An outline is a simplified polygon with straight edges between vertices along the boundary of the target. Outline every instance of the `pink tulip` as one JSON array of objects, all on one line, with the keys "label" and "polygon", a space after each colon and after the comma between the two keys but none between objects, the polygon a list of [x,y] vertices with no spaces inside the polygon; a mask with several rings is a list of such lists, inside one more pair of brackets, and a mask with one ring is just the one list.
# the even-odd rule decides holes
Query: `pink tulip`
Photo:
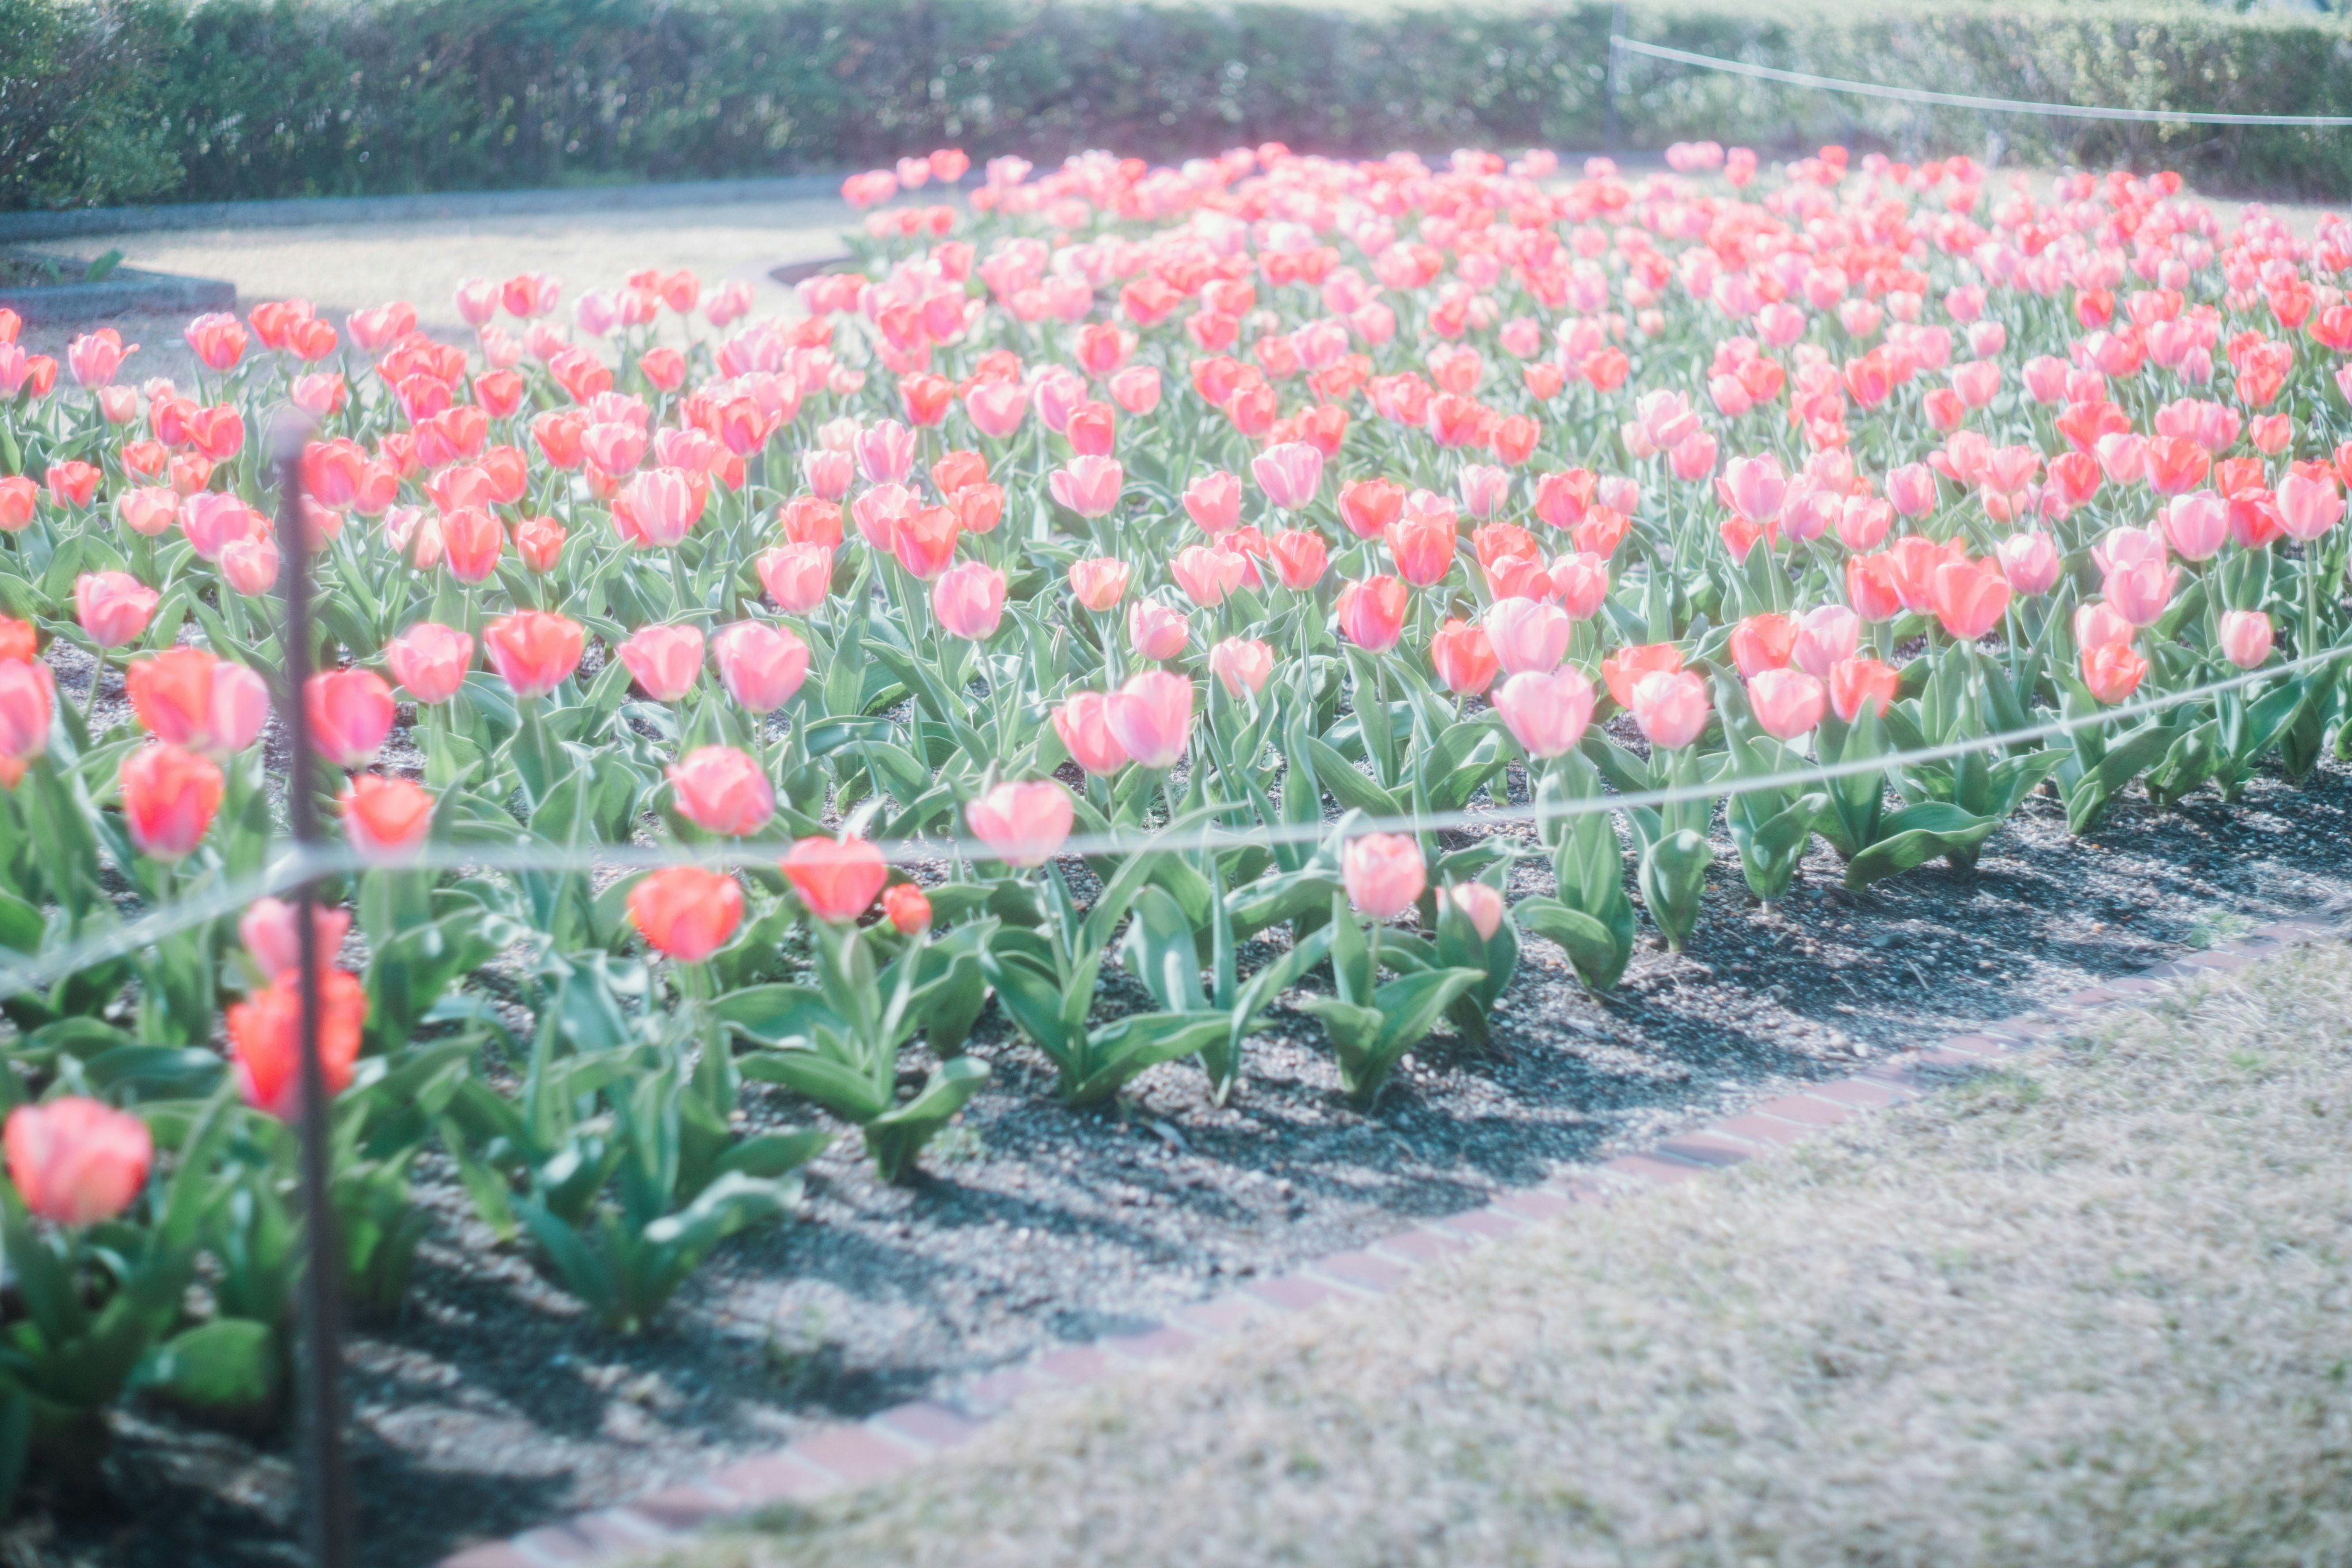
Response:
[{"label": "pink tulip", "polygon": [[1408,835],[1371,834],[1350,839],[1342,851],[1342,879],[1353,907],[1379,922],[1391,921],[1413,908],[1427,884],[1425,861],[1418,842]]},{"label": "pink tulip", "polygon": [[2345,515],[2346,500],[2333,476],[2318,477],[2305,473],[2298,467],[2280,480],[2275,491],[2282,527],[2289,536],[2307,543],[2323,536]]},{"label": "pink tulip", "polygon": [[711,744],[688,751],[665,771],[680,815],[703,831],[727,837],[752,834],[772,818],[775,807],[772,785],[756,759],[738,748]]},{"label": "pink tulip", "polygon": [[1238,700],[1245,694],[1254,697],[1261,691],[1270,678],[1275,658],[1272,647],[1262,641],[1230,637],[1213,647],[1209,659],[1210,672],[1220,680],[1230,696]]},{"label": "pink tulip", "polygon": [[1187,513],[1199,527],[1213,536],[1238,527],[1240,518],[1241,483],[1234,474],[1215,470],[1195,479],[1186,489],[1181,499]]},{"label": "pink tulip", "polygon": [[1087,609],[1099,614],[1108,611],[1124,595],[1130,574],[1127,563],[1114,557],[1092,557],[1072,562],[1067,574],[1074,596]]},{"label": "pink tulip", "polygon": [[1570,621],[1580,621],[1596,614],[1606,599],[1610,585],[1608,559],[1588,551],[1556,557],[1549,571],[1553,592]]},{"label": "pink tulip", "polygon": [[1205,608],[1217,606],[1234,590],[1241,586],[1250,568],[1246,559],[1237,552],[1193,544],[1179,552],[1170,564],[1171,573],[1179,585],[1196,605]]},{"label": "pink tulip", "polygon": [[1660,671],[1643,676],[1633,687],[1631,707],[1636,724],[1654,747],[1671,751],[1694,742],[1706,728],[1710,708],[1705,681],[1694,671],[1684,670],[1671,673]]},{"label": "pink tulip", "polygon": [[1296,510],[1310,503],[1318,492],[1324,464],[1321,449],[1301,440],[1272,446],[1252,460],[1252,475],[1273,505],[1285,510]]},{"label": "pink tulip", "polygon": [[1577,745],[1590,721],[1596,700],[1591,682],[1572,666],[1544,673],[1530,671],[1514,675],[1494,692],[1493,703],[1511,734],[1531,758],[1550,758],[1565,754]]},{"label": "pink tulip", "polygon": [[1827,707],[1827,690],[1821,679],[1799,669],[1777,668],[1759,671],[1748,680],[1748,695],[1758,723],[1767,733],[1782,742],[1790,742],[1816,728]]},{"label": "pink tulip", "polygon": [[2111,567],[2103,579],[2104,601],[2135,627],[2150,626],[2162,616],[2178,579],[2178,571],[2158,561],[2141,560]]},{"label": "pink tulip", "polygon": [[1748,521],[1762,525],[1779,518],[1787,490],[1787,478],[1777,458],[1769,455],[1736,458],[1727,465],[1719,485],[1721,499],[1738,515]]},{"label": "pink tulip", "polygon": [[1861,621],[1855,612],[1843,605],[1824,605],[1794,617],[1796,630],[1790,660],[1796,668],[1825,681],[1832,666],[1853,657],[1858,647]]},{"label": "pink tulip", "polygon": [[708,485],[702,476],[680,468],[662,468],[637,473],[614,498],[614,519],[624,537],[646,548],[670,549],[680,543],[701,517],[707,501]]},{"label": "pink tulip", "polygon": [[2148,448],[2147,438],[2137,432],[2111,431],[2098,438],[2094,447],[2095,455],[2106,481],[2121,486],[2138,482],[2145,477]]},{"label": "pink tulip", "polygon": [[807,645],[788,628],[756,621],[743,621],[720,629],[710,640],[723,686],[733,701],[752,713],[764,714],[778,709],[796,692],[806,677],[810,658]]},{"label": "pink tulip", "polygon": [[1113,775],[1131,760],[1107,723],[1108,695],[1097,691],[1074,692],[1051,713],[1055,731],[1071,757],[1087,773],[1099,776]]},{"label": "pink tulip", "polygon": [[978,562],[965,562],[947,569],[932,584],[932,607],[941,630],[957,638],[982,643],[994,635],[1001,623],[1007,585],[1003,571]]},{"label": "pink tulip", "polygon": [[475,644],[469,634],[435,622],[424,622],[412,626],[385,646],[386,663],[395,679],[420,705],[437,705],[454,696],[465,681]]},{"label": "pink tulip", "polygon": [[[267,895],[251,905],[238,921],[239,937],[264,981],[274,981],[282,973],[299,970],[299,927],[296,906]],[[331,963],[346,937],[353,917],[349,910],[313,905],[312,913],[318,956],[322,963]]]},{"label": "pink tulip", "polygon": [[819,500],[838,502],[845,497],[856,474],[855,463],[847,452],[816,447],[803,453],[801,460],[802,473],[810,491]]},{"label": "pink tulip", "polygon": [[1481,941],[1490,941],[1501,926],[1506,911],[1505,900],[1500,891],[1487,883],[1475,881],[1453,885],[1444,889],[1444,898],[1456,907],[1471,922]]},{"label": "pink tulip", "polygon": [[1193,696],[1191,682],[1186,677],[1162,670],[1153,670],[1136,675],[1106,700],[1105,719],[1111,734],[1136,763],[1148,769],[1165,769],[1182,755],[1190,736]]},{"label": "pink tulip", "polygon": [[1163,660],[1176,658],[1185,647],[1191,635],[1186,616],[1156,601],[1145,599],[1131,605],[1129,619],[1129,632],[1132,648],[1139,657],[1150,660]]},{"label": "pink tulip", "polygon": [[162,596],[126,572],[108,570],[81,574],[75,582],[76,619],[85,633],[102,647],[120,647],[136,640],[143,634]]},{"label": "pink tulip", "polygon": [[129,1206],[145,1184],[154,1157],[152,1134],[142,1119],[89,1098],[63,1096],[15,1108],[0,1130],[8,1179],[28,1211],[51,1224],[79,1226],[111,1219]]},{"label": "pink tulip", "polygon": [[1917,519],[1935,510],[1938,498],[1936,474],[1927,464],[1915,462],[1899,467],[1886,473],[1885,483],[1886,498],[1897,512],[1906,518]]},{"label": "pink tulip", "polygon": [[1497,466],[1473,464],[1463,468],[1459,484],[1464,510],[1473,517],[1483,520],[1494,518],[1506,509],[1511,478],[1507,470]]},{"label": "pink tulip", "polygon": [[1074,803],[1066,789],[1057,782],[1002,783],[965,805],[966,826],[998,859],[1012,867],[1037,867],[1054,856],[1069,837],[1074,818]]},{"label": "pink tulip", "polygon": [[694,626],[647,626],[632,634],[617,649],[617,656],[637,685],[656,702],[677,702],[695,688],[701,675],[706,648],[705,635]]},{"label": "pink tulip", "polygon": [[2028,595],[2046,594],[2057,581],[2063,563],[2058,560],[2058,542],[2037,528],[2024,533],[2012,533],[1994,549],[1994,560],[1999,560],[2011,592]]},{"label": "pink tulip", "polygon": [[2136,626],[2103,600],[2078,605],[2074,617],[2073,629],[2078,649],[2086,650],[2110,643],[2128,643],[2135,635]]},{"label": "pink tulip", "polygon": [[966,413],[975,428],[982,434],[1002,441],[1017,431],[1027,412],[1029,399],[1019,384],[999,382],[985,382],[973,385],[963,396]]},{"label": "pink tulip", "polygon": [[773,603],[788,615],[807,615],[824,604],[829,593],[833,572],[833,552],[822,544],[802,542],[772,547],[756,558],[755,566],[762,584]]},{"label": "pink tulip", "polygon": [[268,531],[267,521],[240,498],[224,491],[201,490],[181,501],[179,524],[200,559],[217,564],[228,546]]},{"label": "pink tulip", "polygon": [[1108,515],[1118,505],[1124,480],[1124,469],[1117,459],[1099,456],[1078,456],[1048,476],[1050,493],[1057,503],[1088,520]]},{"label": "pink tulip", "polygon": [[2162,528],[2173,552],[2187,561],[2202,562],[2213,557],[2229,539],[2229,502],[2211,490],[2199,490],[2171,498],[2161,516]]},{"label": "pink tulip", "polygon": [[282,559],[275,538],[266,533],[235,541],[224,547],[218,563],[222,575],[235,592],[248,597],[257,597],[268,594],[278,584]]},{"label": "pink tulip", "polygon": [[904,483],[912,468],[916,436],[910,428],[896,420],[885,419],[871,428],[859,431],[851,441],[851,452],[867,483]]},{"label": "pink tulip", "polygon": [[2263,611],[2229,611],[2221,616],[2218,628],[2220,644],[2226,658],[2239,668],[2252,670],[2266,663],[2273,650],[2273,628],[2269,616]]},{"label": "pink tulip", "polygon": [[1548,671],[1557,667],[1565,656],[1573,624],[1570,616],[1549,600],[1516,598],[1501,600],[1489,607],[1483,623],[1499,668],[1505,675]]}]

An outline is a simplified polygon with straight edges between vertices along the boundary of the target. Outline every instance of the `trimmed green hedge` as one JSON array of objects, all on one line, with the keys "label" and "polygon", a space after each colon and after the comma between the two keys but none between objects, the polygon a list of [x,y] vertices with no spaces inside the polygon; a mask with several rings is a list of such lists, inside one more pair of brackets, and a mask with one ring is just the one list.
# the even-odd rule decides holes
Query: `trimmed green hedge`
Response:
[{"label": "trimmed green hedge", "polygon": [[[1045,160],[1090,145],[1163,158],[1272,139],[1327,152],[1599,144],[1610,6],[1097,4],[1076,0],[0,0],[0,32],[46,42],[0,57],[0,107],[45,89],[35,124],[16,133],[0,111],[0,205],[376,193],[736,175],[863,166],[943,143]],[[1639,37],[1830,74],[2023,98],[2308,113],[2352,110],[2352,29],[2329,17],[2134,4],[1722,4],[1633,7]],[[2118,126],[1913,110],[1628,58],[1621,120],[1629,146],[1694,135],[1780,148],[1835,136],[1859,144],[1982,151],[1995,118],[2012,155],[2179,166],[2210,182],[2321,193],[2352,190],[2352,132]],[[90,40],[68,81],[48,64]]]}]

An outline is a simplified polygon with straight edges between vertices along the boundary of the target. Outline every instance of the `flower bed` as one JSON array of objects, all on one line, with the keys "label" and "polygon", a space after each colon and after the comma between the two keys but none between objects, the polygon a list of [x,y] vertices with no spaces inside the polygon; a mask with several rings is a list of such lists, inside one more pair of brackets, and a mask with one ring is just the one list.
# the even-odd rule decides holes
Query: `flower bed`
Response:
[{"label": "flower bed", "polygon": [[[673,1294],[727,1242],[795,1211],[806,1166],[854,1127],[874,1194],[968,1155],[955,1124],[1132,1107],[1147,1073],[1213,1123],[1269,1086],[1252,1054],[1283,1053],[1282,1104],[1355,1124],[1418,1050],[1465,1093],[1505,1003],[1649,984],[1689,944],[1774,945],[1800,971],[1914,882],[1939,889],[1928,930],[1985,920],[1968,879],[2021,809],[2042,857],[2141,793],[2219,831],[2250,789],[2287,832],[2342,841],[2324,759],[2344,742],[2340,353],[2352,348],[2352,233],[2331,222],[2308,244],[2258,214],[2229,234],[2166,178],[2073,176],[2045,203],[1959,159],[1912,168],[1829,150],[1764,176],[1741,151],[1683,145],[1654,180],[1465,152],[1444,169],[1241,152],[1167,170],[1089,156],[1045,176],[1003,159],[955,205],[927,200],[967,168],[952,151],[857,177],[862,268],[805,282],[802,320],[746,321],[747,289],[649,272],[577,299],[538,273],[460,289],[473,348],[429,340],[397,302],[329,323],[295,300],[190,323],[196,385],[131,384],[112,331],[77,340],[66,368],[0,343],[0,879],[11,1062],[5,1231],[14,1268],[0,1447],[60,1500],[89,1480],[126,1391],[205,1422],[266,1426],[279,1411],[290,1328],[301,933],[278,892],[322,872],[321,1053],[336,1110],[335,1201],[347,1297],[377,1320],[414,1304],[416,1249],[455,1204],[613,1344],[663,1323]],[[268,750],[280,576],[299,547],[321,601],[304,711],[344,838],[335,856],[284,854],[284,752]],[[285,498],[257,432],[286,405],[317,423]],[[1557,981],[1520,980],[1523,938],[1565,960]],[[2334,851],[2309,854],[2302,899],[2336,891]],[[2047,938],[2046,910],[1979,962]],[[2200,873],[2248,899],[2243,860]]]}]

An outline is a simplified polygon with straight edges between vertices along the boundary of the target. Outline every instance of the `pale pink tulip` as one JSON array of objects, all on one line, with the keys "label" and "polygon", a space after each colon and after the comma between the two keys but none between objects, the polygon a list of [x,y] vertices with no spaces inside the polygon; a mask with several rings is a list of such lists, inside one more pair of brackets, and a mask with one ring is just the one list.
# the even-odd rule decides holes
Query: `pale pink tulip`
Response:
[{"label": "pale pink tulip", "polygon": [[1596,698],[1590,681],[1572,666],[1545,673],[1527,672],[1512,676],[1493,695],[1494,705],[1513,737],[1532,759],[1561,756],[1576,746],[1590,721]]},{"label": "pale pink tulip", "polygon": [[1414,906],[1427,884],[1425,861],[1418,841],[1406,835],[1370,834],[1349,840],[1342,851],[1342,878],[1350,900],[1356,910],[1381,922],[1394,920]]},{"label": "pale pink tulip", "polygon": [[1759,726],[1780,742],[1791,742],[1817,727],[1827,707],[1827,690],[1821,679],[1797,668],[1762,669],[1748,680],[1748,694]]},{"label": "pale pink tulip", "polygon": [[1569,616],[1547,599],[1509,598],[1489,606],[1483,623],[1500,670],[1507,675],[1550,671],[1564,658],[1574,624]]},{"label": "pale pink tulip", "polygon": [[1710,710],[1705,681],[1693,670],[1658,672],[1644,675],[1634,686],[1630,704],[1635,722],[1653,746],[1673,751],[1695,742],[1706,727]]},{"label": "pale pink tulip", "polygon": [[1007,585],[1003,571],[978,562],[965,562],[945,570],[932,584],[932,606],[941,629],[950,636],[972,642],[983,642],[994,635],[1001,623]]},{"label": "pale pink tulip", "polygon": [[1136,763],[1148,769],[1165,769],[1182,755],[1190,736],[1193,695],[1189,679],[1162,669],[1137,674],[1106,699],[1105,720],[1111,734]]},{"label": "pale pink tulip", "polygon": [[1068,838],[1074,819],[1074,803],[1066,789],[1057,782],[1048,780],[1023,783],[1002,783],[965,805],[965,821],[971,832],[999,859],[1013,867],[1042,866]]}]

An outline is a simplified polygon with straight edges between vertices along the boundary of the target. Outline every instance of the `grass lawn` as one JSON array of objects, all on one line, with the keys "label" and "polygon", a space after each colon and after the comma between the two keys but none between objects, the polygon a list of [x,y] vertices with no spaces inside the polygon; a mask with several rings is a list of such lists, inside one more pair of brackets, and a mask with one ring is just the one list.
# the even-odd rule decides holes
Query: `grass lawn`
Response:
[{"label": "grass lawn", "polygon": [[1280,1323],[1252,1342],[1135,1374],[1002,1422],[963,1454],[894,1485],[763,1521],[671,1556],[692,1568],[835,1564],[1516,1563],[1895,1564],[2347,1562],[2352,1540],[2352,952],[2326,942],[2178,994],[2022,1064],[1734,1174],[1568,1218],[1418,1278],[1392,1298]]}]

